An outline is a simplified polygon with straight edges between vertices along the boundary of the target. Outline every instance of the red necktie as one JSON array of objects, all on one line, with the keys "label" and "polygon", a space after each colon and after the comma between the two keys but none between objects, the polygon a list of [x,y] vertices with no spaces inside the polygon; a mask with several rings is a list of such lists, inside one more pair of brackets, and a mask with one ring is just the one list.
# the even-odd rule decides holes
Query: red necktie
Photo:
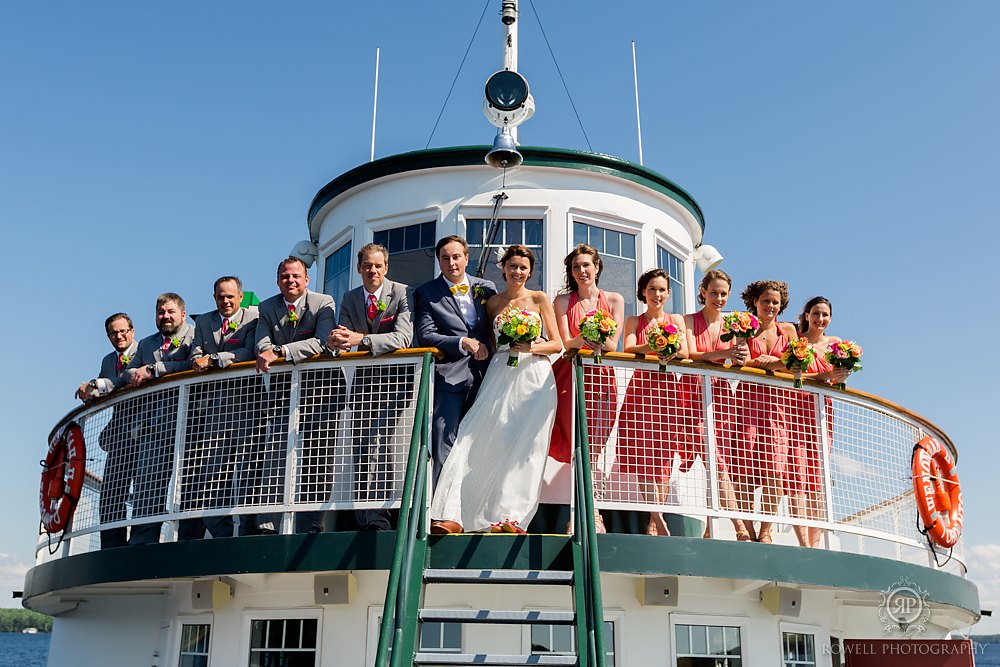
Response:
[{"label": "red necktie", "polygon": [[119,354],[117,358],[116,366],[116,370],[119,374],[120,373],[124,366],[122,360],[122,354]]},{"label": "red necktie", "polygon": [[367,316],[370,321],[374,321],[378,313],[378,309],[376,301],[375,295],[369,293],[368,299]]},{"label": "red necktie", "polygon": [[166,351],[170,348],[171,344],[171,339],[165,337],[162,346],[162,351]]},{"label": "red necktie", "polygon": [[224,318],[222,326],[222,332],[224,335],[227,331],[229,327],[229,320],[228,318]]}]

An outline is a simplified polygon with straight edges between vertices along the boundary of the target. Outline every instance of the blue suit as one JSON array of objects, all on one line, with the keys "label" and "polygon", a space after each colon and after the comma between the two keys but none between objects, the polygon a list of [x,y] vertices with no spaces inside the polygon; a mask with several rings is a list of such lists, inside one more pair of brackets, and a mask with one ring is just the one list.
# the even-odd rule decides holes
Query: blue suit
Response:
[{"label": "blue suit", "polygon": [[450,291],[448,282],[441,275],[415,289],[414,294],[415,332],[420,345],[437,347],[445,356],[435,364],[434,406],[432,432],[433,477],[436,481],[455,441],[459,423],[473,403],[489,363],[489,359],[478,361],[461,349],[461,338],[472,338],[487,346],[491,355],[493,350],[492,326],[485,309],[485,300],[497,292],[495,285],[490,281],[468,276],[477,319],[472,325],[467,323],[457,300]]}]

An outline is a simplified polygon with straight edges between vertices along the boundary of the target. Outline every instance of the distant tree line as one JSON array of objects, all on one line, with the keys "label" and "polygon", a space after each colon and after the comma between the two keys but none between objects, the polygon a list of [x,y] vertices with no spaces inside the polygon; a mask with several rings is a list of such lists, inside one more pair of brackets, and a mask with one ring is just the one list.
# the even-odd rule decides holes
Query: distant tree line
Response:
[{"label": "distant tree line", "polygon": [[24,609],[11,609],[5,608],[0,610],[0,632],[19,632],[26,628],[33,627],[42,632],[51,632],[53,623],[52,617],[36,612]]}]

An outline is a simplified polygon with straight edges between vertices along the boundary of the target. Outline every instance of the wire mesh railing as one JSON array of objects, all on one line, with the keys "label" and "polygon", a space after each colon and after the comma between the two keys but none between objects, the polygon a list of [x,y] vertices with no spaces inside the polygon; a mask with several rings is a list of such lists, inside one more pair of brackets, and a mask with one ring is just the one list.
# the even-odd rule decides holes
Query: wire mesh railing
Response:
[{"label": "wire mesh railing", "polygon": [[[188,522],[199,519],[214,537],[250,532],[266,517],[278,533],[294,531],[293,515],[328,510],[384,510],[398,506],[422,369],[422,352],[374,358],[362,354],[274,367],[269,374],[257,374],[252,363],[205,375],[188,373],[78,409],[66,417],[80,423],[87,444],[86,479],[70,528],[61,536],[60,555],[81,553],[124,543],[124,537],[109,545],[108,535],[131,527],[133,544],[142,526],[153,534],[145,541],[169,541],[192,533]],[[44,556],[53,539],[43,534],[38,553]]]},{"label": "wire mesh railing", "polygon": [[[808,382],[799,390],[783,377],[705,364],[673,363],[660,373],[655,362],[610,353],[599,366],[583,358],[583,385],[596,510],[630,510],[698,520],[715,539],[736,539],[735,521],[752,526],[774,523],[773,541],[881,556],[965,573],[961,541],[950,554],[929,542],[919,529],[910,462],[913,445],[928,434],[955,451],[947,436],[927,420],[877,397]],[[65,417],[81,424],[87,446],[86,479],[72,523],[59,546],[44,534],[38,545],[39,560],[96,550],[113,543],[114,532],[153,533],[152,542],[199,536],[197,521],[215,537],[239,533],[270,523],[278,533],[299,530],[296,517],[329,510],[384,510],[398,507],[415,414],[423,350],[376,358],[356,354],[275,367],[270,374],[258,375],[251,364],[208,374],[186,373],[82,407]]]},{"label": "wire mesh railing", "polygon": [[584,378],[597,509],[635,510],[702,519],[713,537],[735,539],[738,520],[748,527],[774,524],[774,542],[848,550],[925,564],[952,559],[946,567],[965,573],[961,544],[951,554],[929,542],[919,530],[911,469],[912,447],[925,435],[933,436],[955,452],[947,436],[927,420],[877,397],[808,382],[799,390],[787,379],[760,372],[724,368],[706,364],[673,363],[662,373],[655,362],[635,359],[633,355],[610,354],[598,365],[585,361]]}]

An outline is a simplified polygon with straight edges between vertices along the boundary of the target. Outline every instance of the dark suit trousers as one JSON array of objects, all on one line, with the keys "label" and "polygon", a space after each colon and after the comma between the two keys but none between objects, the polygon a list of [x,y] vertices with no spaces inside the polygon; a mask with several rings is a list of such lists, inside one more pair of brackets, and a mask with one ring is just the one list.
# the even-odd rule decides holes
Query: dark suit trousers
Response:
[{"label": "dark suit trousers", "polygon": [[[412,367],[404,365],[391,365],[374,368],[358,368],[352,388],[350,433],[353,439],[352,454],[354,470],[352,496],[355,501],[385,501],[393,496],[394,479],[390,449],[400,414],[409,404],[412,396],[414,376]],[[360,509],[355,512],[358,525],[363,529],[392,529],[387,509]]]},{"label": "dark suit trousers", "polygon": [[432,425],[432,437],[433,481],[436,486],[444,464],[456,440],[459,425],[462,419],[474,403],[479,386],[478,381],[470,390],[459,392],[443,390],[443,383],[436,377],[434,396],[434,409]]},{"label": "dark suit trousers", "polygon": [[[110,420],[99,436],[99,446],[107,452],[99,500],[99,516],[101,524],[111,522],[125,520],[127,515],[126,503],[135,468],[138,451],[131,432],[134,418],[134,410],[130,400],[113,407],[114,412]],[[127,527],[122,527],[100,531],[101,549],[125,546],[127,543]]]},{"label": "dark suit trousers", "polygon": [[[173,470],[177,414],[176,408],[178,389],[174,388],[163,392],[144,396],[138,411],[141,415],[139,442],[139,453],[134,481],[133,506],[133,518],[147,517],[165,513],[169,481]],[[162,520],[133,526],[129,544],[155,543],[159,541]]]}]

